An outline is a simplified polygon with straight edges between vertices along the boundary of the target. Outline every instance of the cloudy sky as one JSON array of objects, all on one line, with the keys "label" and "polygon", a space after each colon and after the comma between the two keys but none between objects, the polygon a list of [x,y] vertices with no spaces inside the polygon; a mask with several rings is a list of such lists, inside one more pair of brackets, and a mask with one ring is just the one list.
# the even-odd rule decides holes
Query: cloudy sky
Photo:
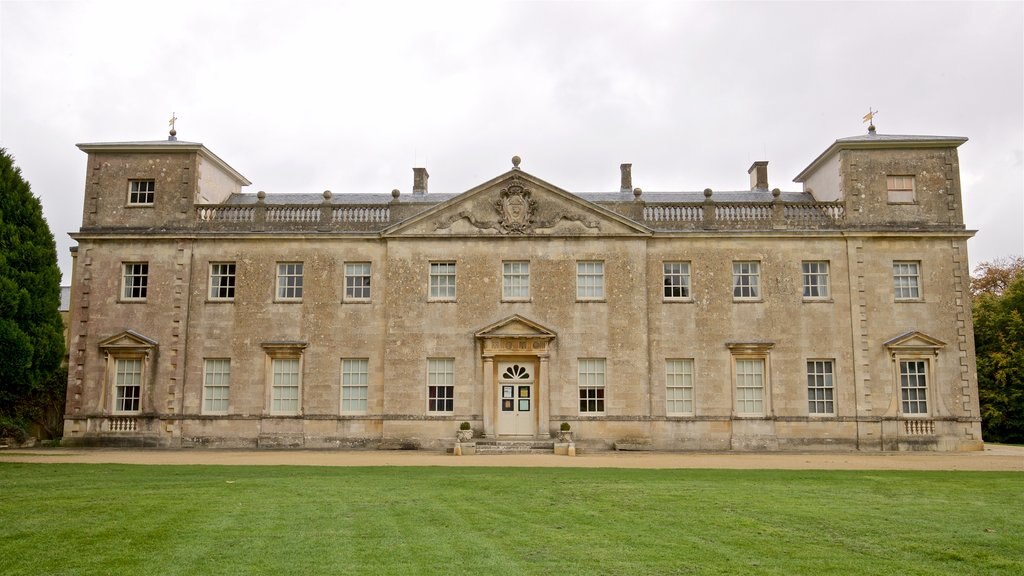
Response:
[{"label": "cloudy sky", "polygon": [[8,149],[39,197],[56,239],[66,283],[69,279],[68,233],[80,227],[86,159],[75,143],[166,139],[169,115],[178,114],[178,139],[201,142],[254,182],[248,192],[369,192],[410,191],[413,165],[428,166],[431,192],[462,192],[510,168],[510,156],[521,155],[524,170],[573,192],[618,190],[618,164],[632,161],[634,185],[647,191],[742,190],[748,186],[747,169],[754,160],[769,160],[769,185],[799,191],[792,179],[835,139],[865,133],[861,118],[873,106],[879,133],[967,136],[959,154],[968,228],[980,230],[970,244],[972,264],[1024,251],[1024,3],[638,2],[429,2],[203,1],[145,2],[0,0],[0,145]]}]

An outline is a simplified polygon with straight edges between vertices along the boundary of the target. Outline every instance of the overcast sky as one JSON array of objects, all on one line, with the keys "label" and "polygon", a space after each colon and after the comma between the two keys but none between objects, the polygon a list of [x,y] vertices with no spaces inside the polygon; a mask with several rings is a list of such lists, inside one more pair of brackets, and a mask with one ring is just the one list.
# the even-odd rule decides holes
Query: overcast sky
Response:
[{"label": "overcast sky", "polygon": [[431,192],[462,192],[509,169],[512,154],[523,157],[522,169],[572,192],[617,191],[619,163],[633,162],[633,183],[647,191],[744,190],[749,184],[746,170],[754,160],[769,160],[769,185],[791,192],[801,188],[791,180],[837,138],[866,133],[860,118],[873,106],[879,133],[967,136],[959,155],[967,226],[980,231],[969,245],[972,264],[1024,251],[1024,3],[566,2],[353,2],[275,1],[76,2],[0,0],[0,145],[8,149],[39,197],[56,239],[65,284],[70,281],[69,233],[80,227],[87,160],[75,143],[166,139],[168,118],[176,112],[178,139],[203,143],[254,183],[247,192],[410,192],[414,164],[428,167]]}]

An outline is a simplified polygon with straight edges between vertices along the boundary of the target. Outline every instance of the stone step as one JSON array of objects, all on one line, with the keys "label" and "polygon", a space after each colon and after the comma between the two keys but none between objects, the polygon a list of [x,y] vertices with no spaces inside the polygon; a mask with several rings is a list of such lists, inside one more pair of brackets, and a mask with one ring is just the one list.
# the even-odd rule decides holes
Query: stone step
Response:
[{"label": "stone step", "polygon": [[554,447],[554,441],[536,440],[507,440],[485,439],[478,439],[476,442],[476,453],[496,455],[505,454],[553,453]]}]

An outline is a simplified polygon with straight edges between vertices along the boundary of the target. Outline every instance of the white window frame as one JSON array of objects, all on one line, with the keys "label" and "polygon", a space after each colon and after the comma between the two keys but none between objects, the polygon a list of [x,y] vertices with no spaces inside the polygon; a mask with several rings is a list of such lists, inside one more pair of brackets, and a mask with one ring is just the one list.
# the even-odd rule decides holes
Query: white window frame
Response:
[{"label": "white window frame", "polygon": [[128,194],[127,205],[133,207],[153,207],[155,200],[155,179],[129,179],[128,184]]},{"label": "white window frame", "polygon": [[[112,380],[113,390],[112,399],[113,403],[112,414],[138,414],[142,412],[142,401],[146,363],[144,356],[131,356],[114,356],[113,361],[113,376]],[[124,407],[126,401],[134,402],[133,407],[126,409]],[[130,373],[127,369],[130,362],[132,367],[137,367],[137,371],[133,369]],[[134,395],[129,396],[127,393],[128,389],[134,389]],[[132,380],[128,383],[123,379],[127,376],[131,376]]]},{"label": "white window frame", "polygon": [[502,301],[530,301],[530,262],[522,260],[502,261]]},{"label": "white window frame", "polygon": [[[767,363],[764,357],[733,357],[735,399],[735,408],[737,416],[762,417],[767,414]],[[756,409],[758,405],[761,409]]]},{"label": "white window frame", "polygon": [[230,392],[230,358],[208,358],[204,360],[203,373],[203,385],[202,414],[215,414],[220,415],[227,414],[229,410]]},{"label": "white window frame", "polygon": [[912,204],[916,203],[916,177],[913,175],[886,175],[887,197],[888,204]]},{"label": "white window frame", "polygon": [[209,286],[208,299],[214,301],[233,301],[235,297],[237,274],[236,276],[237,266],[235,262],[211,262],[209,265]]},{"label": "white window frame", "polygon": [[896,302],[910,302],[923,300],[922,296],[921,281],[921,265],[920,261],[893,261],[892,266],[894,293],[894,297]]},{"label": "white window frame", "polygon": [[349,262],[344,264],[344,296],[343,300],[349,302],[367,302],[371,301],[372,295],[371,285],[372,273],[372,266],[370,262]]},{"label": "white window frame", "polygon": [[607,363],[605,358],[578,358],[577,384],[580,415],[601,415],[606,413],[607,393],[607,380],[606,375]]},{"label": "white window frame", "polygon": [[808,408],[808,415],[813,416],[835,416],[835,364],[834,359],[817,359],[813,358],[806,361],[806,373]]},{"label": "white window frame", "polygon": [[694,360],[690,358],[671,358],[666,360],[665,378],[666,396],[666,415],[673,416],[693,416],[695,412],[694,389]]},{"label": "white window frame", "polygon": [[276,277],[275,301],[286,302],[299,302],[303,300],[304,282],[304,263],[300,261],[294,261],[290,262],[278,262],[276,268],[277,272]]},{"label": "white window frame", "polygon": [[122,263],[122,282],[121,301],[138,302],[146,301],[148,296],[148,262],[140,261]]},{"label": "white window frame", "polygon": [[428,301],[438,301],[451,302],[456,300],[457,292],[457,261],[433,261],[429,263],[429,273],[428,296]]},{"label": "white window frame", "polygon": [[605,298],[605,284],[604,261],[598,260],[583,260],[577,262],[577,301],[603,301]]},{"label": "white window frame", "polygon": [[831,299],[830,276],[830,265],[829,261],[802,261],[801,266],[802,288],[802,293],[804,301],[825,300]]},{"label": "white window frame", "polygon": [[[692,301],[691,274],[689,261],[665,261],[663,264],[663,289],[662,293],[664,301]],[[676,292],[680,292],[680,295],[670,295],[669,291]]]},{"label": "white window frame", "polygon": [[427,403],[426,410],[430,413],[442,413],[449,414],[454,412],[454,358],[427,358],[427,385],[426,389]]},{"label": "white window frame", "polygon": [[368,409],[368,358],[343,358],[341,362],[341,384],[340,413],[345,414],[366,414]]},{"label": "white window frame", "polygon": [[[924,356],[910,355],[896,355],[895,364],[899,395],[899,411],[902,416],[911,417],[930,417],[930,401],[932,396],[930,392],[932,358]],[[904,371],[910,364],[914,364],[915,372]],[[919,367],[923,367],[919,372],[915,369]],[[911,381],[916,385],[908,385]]]},{"label": "white window frame", "polygon": [[762,299],[760,285],[760,261],[752,260],[732,261],[732,289],[734,301],[759,301]]},{"label": "white window frame", "polygon": [[[270,361],[270,415],[301,415],[302,399],[302,357],[272,357]],[[292,393],[294,389],[294,399]]]}]

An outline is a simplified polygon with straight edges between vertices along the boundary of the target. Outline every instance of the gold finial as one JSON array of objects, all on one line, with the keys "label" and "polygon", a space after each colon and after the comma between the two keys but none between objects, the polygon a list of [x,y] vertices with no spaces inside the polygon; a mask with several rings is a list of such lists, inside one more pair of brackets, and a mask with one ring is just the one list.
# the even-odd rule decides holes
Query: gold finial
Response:
[{"label": "gold finial", "polygon": [[863,117],[862,122],[869,122],[868,131],[873,134],[875,131],[875,127],[873,121],[874,116],[878,114],[878,111],[874,110],[869,106],[869,112]]}]

